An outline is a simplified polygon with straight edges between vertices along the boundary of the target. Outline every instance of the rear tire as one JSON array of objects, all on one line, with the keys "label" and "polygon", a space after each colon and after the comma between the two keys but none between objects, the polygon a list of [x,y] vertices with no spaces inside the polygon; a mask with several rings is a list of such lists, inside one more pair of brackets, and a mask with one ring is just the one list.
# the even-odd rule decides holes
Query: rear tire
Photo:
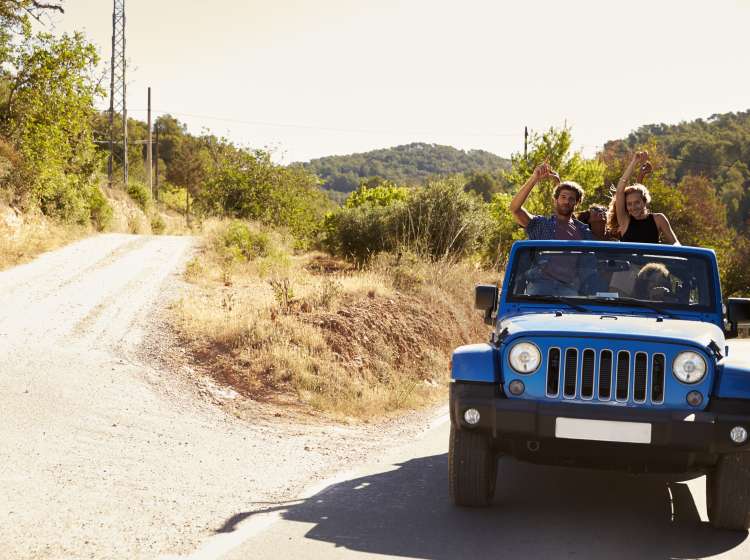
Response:
[{"label": "rear tire", "polygon": [[459,506],[482,507],[488,506],[494,496],[497,471],[497,458],[492,449],[490,438],[485,434],[468,430],[458,430],[451,424],[449,447],[449,490],[451,499],[454,504]]},{"label": "rear tire", "polygon": [[708,516],[711,524],[714,528],[744,531],[750,528],[750,453],[734,453],[721,456],[716,467],[708,473],[706,481],[706,491]]}]

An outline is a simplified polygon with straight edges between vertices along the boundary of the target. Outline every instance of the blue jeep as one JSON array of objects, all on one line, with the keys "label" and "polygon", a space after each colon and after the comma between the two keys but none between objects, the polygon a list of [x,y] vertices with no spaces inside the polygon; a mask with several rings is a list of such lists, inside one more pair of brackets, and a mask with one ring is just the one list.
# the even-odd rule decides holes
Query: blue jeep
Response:
[{"label": "blue jeep", "polygon": [[502,287],[482,285],[476,287],[476,306],[494,328],[489,343],[460,346],[451,356],[449,482],[451,499],[459,506],[484,506],[491,502],[497,477],[497,459],[502,453],[534,463],[620,469],[637,472],[707,473],[707,499],[709,520],[715,527],[744,530],[750,527],[750,360],[742,364],[724,342],[750,323],[750,299],[730,298],[723,307],[716,256],[708,249],[647,244],[580,241],[524,241],[513,244]]}]

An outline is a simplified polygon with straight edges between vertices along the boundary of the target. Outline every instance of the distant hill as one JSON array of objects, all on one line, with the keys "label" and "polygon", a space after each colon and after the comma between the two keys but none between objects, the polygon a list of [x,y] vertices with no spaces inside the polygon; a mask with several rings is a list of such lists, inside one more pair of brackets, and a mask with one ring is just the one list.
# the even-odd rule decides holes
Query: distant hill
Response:
[{"label": "distant hill", "polygon": [[391,148],[375,150],[369,152],[339,156],[329,156],[312,160],[302,165],[308,170],[316,174],[324,181],[323,188],[344,192],[350,192],[357,189],[362,179],[373,177],[380,177],[402,184],[421,184],[430,176],[441,175],[483,173],[493,173],[510,167],[510,160],[482,150],[462,150],[442,145],[422,143],[412,143]]}]

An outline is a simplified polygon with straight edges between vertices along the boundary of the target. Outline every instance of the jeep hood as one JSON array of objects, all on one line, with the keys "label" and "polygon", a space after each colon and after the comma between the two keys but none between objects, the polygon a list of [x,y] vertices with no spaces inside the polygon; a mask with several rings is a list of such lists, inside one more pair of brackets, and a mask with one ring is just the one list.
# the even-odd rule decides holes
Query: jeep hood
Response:
[{"label": "jeep hood", "polygon": [[507,329],[507,335],[530,334],[598,338],[625,338],[659,340],[665,342],[676,342],[691,343],[706,347],[713,341],[723,350],[725,341],[723,332],[716,325],[706,322],[653,317],[604,314],[557,313],[551,312],[516,315],[501,320],[498,326],[498,333]]}]

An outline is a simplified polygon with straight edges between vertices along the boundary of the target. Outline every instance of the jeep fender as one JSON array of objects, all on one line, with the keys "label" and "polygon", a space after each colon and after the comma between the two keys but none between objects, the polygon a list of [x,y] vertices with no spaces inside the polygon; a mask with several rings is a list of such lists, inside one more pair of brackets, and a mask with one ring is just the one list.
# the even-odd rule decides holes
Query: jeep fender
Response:
[{"label": "jeep fender", "polygon": [[487,382],[492,383],[502,382],[497,348],[487,343],[460,346],[453,352],[451,362],[451,377],[453,381]]},{"label": "jeep fender", "polygon": [[718,365],[717,370],[717,374],[713,396],[724,398],[731,398],[750,399],[750,363],[733,360],[722,360]]}]

